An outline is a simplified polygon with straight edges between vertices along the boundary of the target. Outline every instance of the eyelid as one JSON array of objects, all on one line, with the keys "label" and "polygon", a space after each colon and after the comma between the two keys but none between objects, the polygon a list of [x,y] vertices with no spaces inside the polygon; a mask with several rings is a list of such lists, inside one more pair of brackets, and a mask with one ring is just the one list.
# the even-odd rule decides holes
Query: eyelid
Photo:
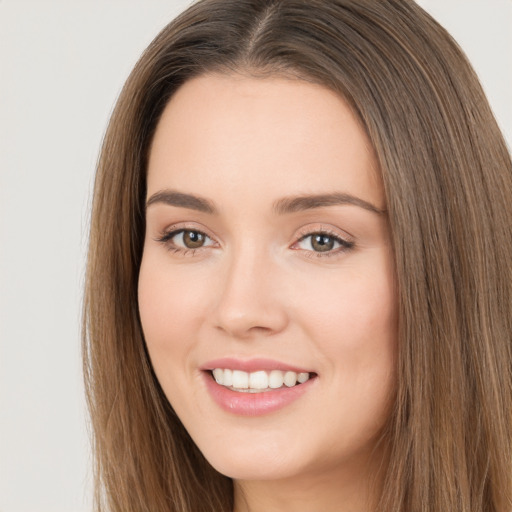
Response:
[{"label": "eyelid", "polygon": [[155,239],[155,241],[159,242],[165,245],[172,245],[171,239],[181,232],[190,231],[200,233],[205,236],[213,242],[213,244],[193,249],[191,248],[186,248],[175,246],[168,248],[178,251],[195,251],[220,245],[216,236],[212,235],[208,229],[196,223],[186,222],[172,224],[161,230]]},{"label": "eyelid", "polygon": [[202,225],[196,222],[179,222],[168,225],[160,231],[160,234],[168,234],[173,232],[186,231],[194,231],[202,233],[214,240],[217,240],[217,237],[211,233],[209,229]]},{"label": "eyelid", "polygon": [[[314,224],[301,227],[296,233],[294,237],[295,240],[290,247],[295,250],[303,251],[305,256],[310,257],[329,257],[353,249],[355,242],[355,238],[345,231],[343,231],[330,225],[320,224]],[[316,234],[324,234],[337,240],[342,246],[329,251],[321,252],[298,248],[297,245],[308,237],[315,235]]]},{"label": "eyelid", "polygon": [[331,225],[323,224],[312,224],[301,227],[294,236],[295,241],[294,244],[308,236],[319,233],[324,233],[333,237],[341,240],[346,243],[353,244],[355,243],[355,237],[351,235],[347,232]]},{"label": "eyelid", "polygon": [[[331,256],[352,249],[355,243],[355,238],[345,231],[331,225],[323,224],[311,224],[302,227],[296,231],[293,242],[289,248],[299,250],[304,253],[313,253],[304,255],[320,257],[326,256]],[[213,247],[218,247],[221,245],[217,237],[211,234],[210,230],[194,222],[182,222],[169,225],[163,229],[154,240],[177,252],[194,252]],[[306,238],[317,234],[324,234],[337,240],[342,246],[328,251],[322,252],[298,248],[297,245]],[[192,231],[202,234],[214,243],[196,248],[187,248],[174,245],[171,241],[173,237],[184,231]]]}]

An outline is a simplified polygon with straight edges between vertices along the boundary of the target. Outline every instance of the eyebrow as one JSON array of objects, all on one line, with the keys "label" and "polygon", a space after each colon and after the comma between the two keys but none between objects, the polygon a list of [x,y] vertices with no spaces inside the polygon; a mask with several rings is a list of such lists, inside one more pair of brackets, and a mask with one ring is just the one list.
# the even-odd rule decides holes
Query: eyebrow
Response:
[{"label": "eyebrow", "polygon": [[324,207],[340,205],[352,205],[360,207],[374,213],[381,215],[385,213],[386,209],[380,209],[371,203],[348,193],[337,192],[335,193],[312,195],[304,195],[293,197],[280,199],[274,203],[273,208],[276,213],[281,214],[291,213]]},{"label": "eyebrow", "polygon": [[217,210],[211,201],[201,197],[193,195],[170,190],[161,190],[150,197],[146,203],[146,209],[150,206],[157,203],[162,203],[173,206],[195,210],[205,213],[212,214],[216,214]]},{"label": "eyebrow", "polygon": [[[362,199],[347,193],[336,192],[336,193],[309,195],[303,195],[291,197],[287,197],[277,200],[273,205],[273,211],[279,215],[298,212],[324,207],[342,205],[352,205],[357,206],[369,211],[380,215],[384,214],[387,210],[380,209],[371,203]],[[196,195],[179,192],[171,190],[161,190],[152,195],[146,202],[146,209],[150,206],[157,203],[161,203],[172,206],[190,209],[209,214],[217,214],[218,212],[213,203],[209,200]]]}]

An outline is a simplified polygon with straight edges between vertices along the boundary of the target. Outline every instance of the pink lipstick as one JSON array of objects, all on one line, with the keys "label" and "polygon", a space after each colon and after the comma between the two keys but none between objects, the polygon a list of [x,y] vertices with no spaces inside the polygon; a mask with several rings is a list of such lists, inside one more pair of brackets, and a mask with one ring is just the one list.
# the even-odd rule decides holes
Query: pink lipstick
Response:
[{"label": "pink lipstick", "polygon": [[268,359],[260,359],[242,360],[231,358],[223,358],[211,361],[202,366],[203,374],[206,387],[215,402],[224,410],[234,414],[249,416],[255,416],[270,413],[281,409],[298,399],[314,386],[317,375],[307,369]]}]

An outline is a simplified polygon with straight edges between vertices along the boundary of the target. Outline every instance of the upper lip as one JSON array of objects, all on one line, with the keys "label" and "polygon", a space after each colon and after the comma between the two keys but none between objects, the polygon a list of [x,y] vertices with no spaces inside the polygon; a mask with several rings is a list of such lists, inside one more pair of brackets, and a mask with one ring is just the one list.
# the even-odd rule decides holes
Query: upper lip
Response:
[{"label": "upper lip", "polygon": [[273,371],[271,370],[292,371],[298,373],[311,373],[311,369],[305,369],[298,366],[275,360],[263,358],[257,358],[245,360],[232,357],[222,357],[224,358],[215,359],[207,362],[201,366],[201,370],[208,371],[216,368],[238,370],[244,371],[249,373],[262,370]]}]

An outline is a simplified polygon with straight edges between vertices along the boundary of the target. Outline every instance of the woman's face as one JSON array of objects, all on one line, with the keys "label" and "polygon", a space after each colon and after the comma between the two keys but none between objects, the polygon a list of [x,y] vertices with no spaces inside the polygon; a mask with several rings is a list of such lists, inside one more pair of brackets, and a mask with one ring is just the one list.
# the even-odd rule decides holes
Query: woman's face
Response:
[{"label": "woman's face", "polygon": [[154,370],[169,401],[200,450],[218,471],[239,480],[279,479],[353,471],[368,457],[388,416],[395,386],[397,323],[393,260],[385,208],[385,199],[373,150],[363,130],[341,97],[320,86],[298,80],[249,78],[243,76],[207,75],[189,81],[171,98],[157,127],[150,154],[147,184],[147,228],[139,282],[139,304],[143,331]]}]

